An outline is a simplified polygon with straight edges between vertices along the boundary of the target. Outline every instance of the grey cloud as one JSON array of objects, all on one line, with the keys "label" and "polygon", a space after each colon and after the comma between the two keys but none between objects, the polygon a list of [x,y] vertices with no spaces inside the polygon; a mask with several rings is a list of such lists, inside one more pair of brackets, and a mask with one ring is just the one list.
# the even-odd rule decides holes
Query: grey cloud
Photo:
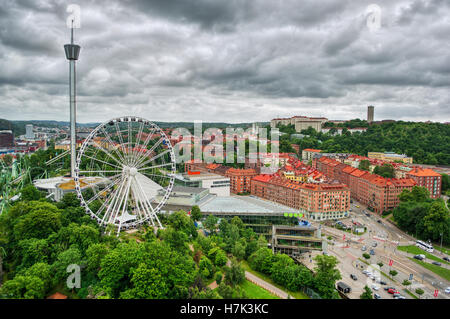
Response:
[{"label": "grey cloud", "polygon": [[[276,116],[289,116],[301,114],[334,118],[365,117],[365,105],[376,105],[376,116],[391,118],[425,119],[444,120],[449,117],[450,87],[449,73],[450,51],[448,40],[450,7],[448,1],[382,0],[376,1],[382,9],[382,28],[375,33],[367,29],[365,9],[373,1],[311,0],[300,1],[292,0],[280,1],[266,0],[244,1],[181,0],[171,1],[116,1],[100,2],[85,0],[78,3],[81,7],[82,28],[75,31],[75,39],[82,47],[78,65],[79,121],[101,121],[108,117],[134,112],[152,119],[180,121],[199,119],[206,121],[225,120],[232,122],[266,121]],[[67,119],[68,67],[62,47],[69,39],[69,31],[66,27],[66,2],[57,0],[39,1],[0,1],[0,114],[7,118]],[[431,111],[423,112],[422,108],[428,105]]]}]

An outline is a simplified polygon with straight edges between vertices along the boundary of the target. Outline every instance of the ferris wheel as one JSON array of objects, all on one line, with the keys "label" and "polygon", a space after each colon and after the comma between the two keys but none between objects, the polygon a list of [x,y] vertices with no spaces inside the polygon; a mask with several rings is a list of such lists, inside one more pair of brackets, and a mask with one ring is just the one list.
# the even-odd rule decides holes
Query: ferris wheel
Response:
[{"label": "ferris wheel", "polygon": [[86,212],[102,226],[112,225],[117,227],[117,235],[123,229],[133,228],[146,223],[158,228],[162,227],[157,215],[161,208],[166,202],[172,190],[176,171],[175,158],[171,143],[164,132],[154,123],[139,117],[126,116],[113,119],[98,126],[92,131],[83,143],[78,153],[74,179],[77,195]]}]

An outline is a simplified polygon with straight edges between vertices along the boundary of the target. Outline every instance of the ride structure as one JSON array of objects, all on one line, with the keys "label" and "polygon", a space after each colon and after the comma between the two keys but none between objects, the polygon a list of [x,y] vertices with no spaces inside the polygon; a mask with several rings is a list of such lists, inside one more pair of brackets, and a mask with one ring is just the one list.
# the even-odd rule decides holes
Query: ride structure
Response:
[{"label": "ride structure", "polygon": [[96,127],[85,140],[78,153],[74,178],[77,195],[86,212],[102,226],[112,225],[117,228],[117,235],[123,229],[135,228],[146,222],[157,228],[163,228],[157,214],[170,196],[174,183],[176,169],[174,152],[170,141],[163,131],[154,123],[142,118],[133,116],[115,118]]}]

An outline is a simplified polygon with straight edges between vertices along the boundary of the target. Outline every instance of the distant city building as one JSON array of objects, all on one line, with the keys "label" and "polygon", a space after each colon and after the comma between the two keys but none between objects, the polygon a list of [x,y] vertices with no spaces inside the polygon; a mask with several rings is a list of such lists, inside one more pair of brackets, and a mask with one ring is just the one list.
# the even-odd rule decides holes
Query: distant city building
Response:
[{"label": "distant city building", "polygon": [[230,196],[230,178],[222,176],[218,174],[196,171],[190,171],[176,178],[176,184],[180,184],[184,186],[194,187],[198,187],[206,189],[209,189],[210,193],[219,196]]},{"label": "distant city building", "polygon": [[302,159],[308,161],[312,160],[314,154],[320,153],[322,151],[318,149],[303,149],[302,152]]},{"label": "distant city building", "polygon": [[368,152],[368,157],[370,158],[377,159],[390,162],[400,161],[404,163],[409,164],[413,163],[413,158],[408,156],[404,154],[397,154],[393,152]]},{"label": "distant city building", "polygon": [[275,253],[282,253],[294,257],[299,257],[302,253],[313,250],[322,250],[322,241],[320,233],[316,227],[308,226],[298,226],[276,225],[272,225],[272,251]]},{"label": "distant city building", "polygon": [[[335,128],[322,128],[322,133],[328,133],[334,129],[336,131],[331,135],[342,135],[343,129],[345,129],[341,127],[337,127]],[[361,133],[366,131],[367,129],[368,128],[359,127],[357,128],[347,128],[347,130],[351,133],[359,132]]]},{"label": "distant city building", "polygon": [[283,176],[276,174],[274,175],[258,175],[252,179],[251,188],[251,194],[256,196],[262,198],[279,203],[283,205],[297,209],[307,217],[313,220],[323,220],[343,218],[348,216],[350,207],[350,191],[346,185],[340,184],[330,184],[304,183],[294,182]]},{"label": "distant city building", "polygon": [[328,119],[323,117],[316,117],[298,116],[294,116],[290,118],[276,118],[271,120],[270,124],[271,128],[275,128],[278,124],[287,125],[294,125],[296,132],[300,132],[302,130],[307,129],[310,127],[314,128],[316,131],[320,132],[324,123],[328,121]]},{"label": "distant city building", "polygon": [[34,139],[33,125],[31,124],[27,124],[26,127],[26,131],[25,138],[28,139]]},{"label": "distant city building", "polygon": [[255,169],[241,169],[231,168],[226,171],[225,176],[230,178],[230,191],[237,194],[242,193],[249,193],[251,189],[251,179],[258,174]]},{"label": "distant city building", "polygon": [[372,123],[374,120],[374,106],[368,106],[367,113],[367,121],[368,123]]},{"label": "distant city building", "polygon": [[396,178],[385,178],[375,174],[347,165],[336,160],[325,157],[318,158],[320,159],[315,158],[313,166],[325,174],[328,178],[337,180],[344,184],[349,186],[352,198],[362,203],[375,212],[380,214],[396,207],[400,204],[398,196],[404,189],[410,190],[417,184],[413,179],[409,178],[398,179]]},{"label": "distant city building", "polygon": [[427,188],[430,193],[430,198],[439,198],[441,194],[442,176],[438,173],[431,169],[427,168],[422,168],[416,167],[406,173],[406,177],[414,180],[417,184],[419,186]]},{"label": "distant city building", "polygon": [[3,130],[1,131],[0,132],[0,147],[5,148],[9,148],[14,146],[14,136],[12,131],[10,130]]}]

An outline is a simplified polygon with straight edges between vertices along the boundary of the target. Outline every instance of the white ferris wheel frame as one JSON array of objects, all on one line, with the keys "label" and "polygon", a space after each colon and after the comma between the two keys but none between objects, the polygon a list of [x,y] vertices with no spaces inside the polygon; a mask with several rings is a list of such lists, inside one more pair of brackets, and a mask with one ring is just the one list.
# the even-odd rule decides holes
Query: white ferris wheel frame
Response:
[{"label": "white ferris wheel frame", "polygon": [[[122,229],[136,228],[148,221],[153,226],[159,228],[163,228],[157,216],[157,214],[166,203],[172,191],[174,183],[176,168],[174,151],[169,139],[159,126],[152,122],[143,118],[134,116],[123,116],[114,118],[99,125],[90,133],[83,143],[79,151],[77,156],[74,180],[77,196],[86,212],[92,219],[96,219],[100,226],[112,225],[118,228],[117,233],[118,235]],[[132,151],[130,159],[127,153],[128,161],[132,160],[133,165],[140,165],[141,168],[135,170],[145,170],[141,167],[165,153],[169,153],[171,161],[161,166],[170,166],[171,173],[163,177],[168,178],[169,183],[164,194],[155,209],[151,204],[144,190],[139,182],[131,184],[132,177],[130,178],[128,173],[128,180],[124,181],[124,175],[123,170],[117,175],[121,175],[121,179],[111,183],[104,189],[114,188],[115,185],[119,185],[115,190],[119,190],[114,196],[122,197],[121,201],[113,200],[109,203],[115,209],[118,202],[119,211],[123,202],[123,210],[122,214],[125,213],[125,206],[124,199],[129,200],[130,191],[131,189],[138,209],[141,205],[139,214],[141,218],[130,223],[122,225],[122,221],[117,225],[114,220],[118,217],[117,211],[115,217],[112,215],[106,220],[110,207],[107,208],[103,218],[101,218],[89,208],[90,200],[85,200],[82,193],[83,189],[80,184],[80,172],[84,172],[80,168],[83,156],[93,159],[89,156],[84,154],[86,149],[99,131],[106,133],[105,128],[109,125],[114,125],[119,136],[118,123],[125,123],[139,122],[151,128],[152,132],[148,134],[143,145],[137,145],[146,149],[143,155]],[[146,155],[158,146],[165,141],[166,150],[150,159],[146,159]],[[149,150],[147,148],[149,137],[155,134],[160,134],[160,138],[156,144]],[[141,125],[138,136],[140,140],[142,136],[143,126]],[[119,156],[116,160],[124,160],[124,156]],[[130,124],[128,124],[129,137],[131,135]],[[123,150],[123,143],[122,139],[119,147]],[[113,173],[120,171],[111,170],[106,172]],[[97,142],[95,147],[102,147]],[[122,187],[127,183],[126,190]],[[108,150],[103,149],[103,152],[108,153]],[[156,168],[162,165],[150,167],[151,168]],[[111,166],[115,165],[103,162]],[[102,205],[107,204],[106,200]]]}]

